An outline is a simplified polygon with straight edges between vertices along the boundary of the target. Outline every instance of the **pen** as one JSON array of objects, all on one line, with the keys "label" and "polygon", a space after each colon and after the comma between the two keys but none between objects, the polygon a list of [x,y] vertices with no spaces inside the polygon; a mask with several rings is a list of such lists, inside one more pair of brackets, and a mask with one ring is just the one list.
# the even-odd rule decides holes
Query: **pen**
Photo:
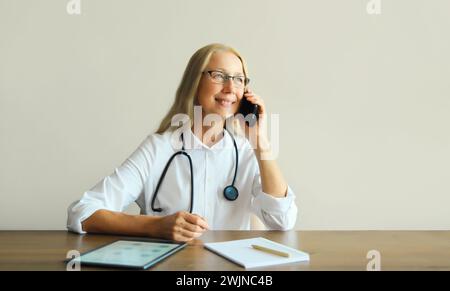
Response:
[{"label": "pen", "polygon": [[273,254],[284,257],[288,257],[290,256],[289,253],[284,252],[280,251],[265,247],[258,245],[252,245],[253,248],[261,251]]}]

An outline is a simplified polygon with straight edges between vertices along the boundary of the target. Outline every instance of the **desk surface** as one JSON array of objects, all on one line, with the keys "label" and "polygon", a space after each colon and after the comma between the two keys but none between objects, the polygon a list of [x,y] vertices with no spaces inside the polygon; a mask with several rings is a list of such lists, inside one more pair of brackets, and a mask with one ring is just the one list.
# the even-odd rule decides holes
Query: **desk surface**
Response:
[{"label": "desk surface", "polygon": [[[308,252],[310,256],[310,261],[306,262],[262,268],[256,270],[366,270],[366,266],[369,261],[366,257],[368,250],[378,250],[381,255],[381,270],[450,270],[450,231],[291,231],[287,232],[269,231],[209,231],[199,239],[192,242],[184,249],[156,265],[148,270],[205,270],[212,271],[225,270],[236,271],[245,269],[203,248],[203,242],[214,242],[248,238],[260,236]],[[103,235],[79,235],[62,231],[0,231],[0,270],[66,270],[64,260],[69,249],[84,252],[122,237],[119,236]],[[100,268],[95,268],[82,266],[82,270],[94,270]]]}]

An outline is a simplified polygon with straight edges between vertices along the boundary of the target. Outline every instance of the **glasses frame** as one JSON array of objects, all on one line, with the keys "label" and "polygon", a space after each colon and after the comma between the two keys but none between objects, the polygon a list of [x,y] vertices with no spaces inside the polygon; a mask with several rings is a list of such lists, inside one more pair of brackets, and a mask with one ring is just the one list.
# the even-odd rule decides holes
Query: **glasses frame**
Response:
[{"label": "glasses frame", "polygon": [[[244,88],[249,84],[250,80],[250,79],[245,76],[235,76],[229,75],[222,71],[218,70],[208,70],[202,72],[203,74],[207,73],[213,82],[217,84],[225,84],[227,81],[231,79],[234,86],[238,88]],[[215,73],[213,72],[221,73],[223,74],[225,79],[223,83],[214,81],[214,80],[212,77],[212,73]],[[242,87],[240,87],[236,86],[235,79],[235,78],[239,78],[237,77],[244,77],[244,83]]]}]

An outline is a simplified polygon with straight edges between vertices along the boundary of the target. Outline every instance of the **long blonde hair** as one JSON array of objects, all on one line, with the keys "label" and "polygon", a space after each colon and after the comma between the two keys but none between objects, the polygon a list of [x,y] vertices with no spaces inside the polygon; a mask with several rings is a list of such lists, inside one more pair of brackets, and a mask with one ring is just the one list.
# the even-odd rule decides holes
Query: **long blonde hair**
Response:
[{"label": "long blonde hair", "polygon": [[236,55],[241,61],[245,77],[248,77],[248,73],[245,61],[239,52],[233,48],[224,44],[214,43],[215,44],[210,44],[201,48],[194,53],[190,59],[185,70],[180,84],[176,92],[175,100],[166,116],[162,120],[158,129],[156,132],[161,134],[170,129],[172,117],[176,114],[187,114],[189,117],[192,123],[194,119],[194,105],[196,96],[202,73],[208,64],[213,53],[220,51],[227,51]]}]

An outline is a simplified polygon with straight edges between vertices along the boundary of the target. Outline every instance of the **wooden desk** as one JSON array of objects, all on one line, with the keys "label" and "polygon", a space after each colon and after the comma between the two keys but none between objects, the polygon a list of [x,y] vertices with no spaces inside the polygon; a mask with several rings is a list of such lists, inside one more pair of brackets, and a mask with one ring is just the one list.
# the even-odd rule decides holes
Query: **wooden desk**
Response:
[{"label": "wooden desk", "polygon": [[[379,251],[381,255],[381,270],[450,270],[450,231],[291,231],[287,232],[267,231],[211,231],[204,234],[200,240],[195,240],[184,249],[148,270],[226,270],[235,271],[244,269],[203,248],[203,242],[223,241],[261,236],[307,252],[311,255],[310,263],[306,262],[273,267],[258,270],[366,270],[366,266],[369,260],[366,256],[368,251],[374,249]],[[83,252],[120,238],[119,236],[99,235],[88,234],[83,236],[63,231],[0,231],[0,270],[66,270],[63,260],[69,250],[77,250]],[[99,268],[86,267],[82,266],[82,270],[94,270]]]}]

